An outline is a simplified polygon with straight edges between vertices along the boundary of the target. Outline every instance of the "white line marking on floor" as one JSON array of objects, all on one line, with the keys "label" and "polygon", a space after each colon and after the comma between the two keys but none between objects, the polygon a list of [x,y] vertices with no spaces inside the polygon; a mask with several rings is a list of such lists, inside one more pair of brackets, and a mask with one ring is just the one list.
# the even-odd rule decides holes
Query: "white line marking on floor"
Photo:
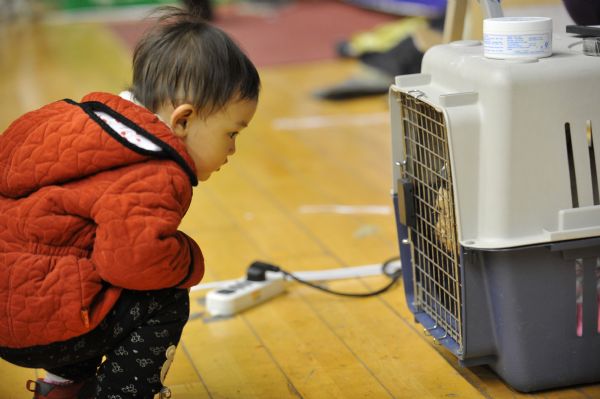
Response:
[{"label": "white line marking on floor", "polygon": [[330,127],[351,126],[363,126],[388,124],[390,116],[386,111],[379,113],[375,113],[351,115],[309,116],[293,118],[278,118],[273,121],[273,128],[276,130],[304,130]]},{"label": "white line marking on floor", "polygon": [[333,204],[331,205],[303,205],[298,208],[298,212],[305,214],[324,213],[347,214],[364,214],[387,215],[391,214],[391,207],[379,205],[339,205]]}]

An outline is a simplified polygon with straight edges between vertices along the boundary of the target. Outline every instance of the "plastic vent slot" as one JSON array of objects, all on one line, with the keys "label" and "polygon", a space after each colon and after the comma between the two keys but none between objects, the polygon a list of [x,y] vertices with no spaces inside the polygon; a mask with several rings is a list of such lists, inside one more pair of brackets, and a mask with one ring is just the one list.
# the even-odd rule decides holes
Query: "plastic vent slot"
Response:
[{"label": "plastic vent slot", "polygon": [[415,306],[418,311],[423,311],[435,321],[437,328],[442,328],[462,349],[461,295],[458,245],[452,179],[447,132],[443,113],[412,95],[398,92],[403,130],[403,141],[406,158],[404,177],[413,182],[414,191],[415,226],[409,229],[409,238],[412,245],[412,259],[414,270]]}]

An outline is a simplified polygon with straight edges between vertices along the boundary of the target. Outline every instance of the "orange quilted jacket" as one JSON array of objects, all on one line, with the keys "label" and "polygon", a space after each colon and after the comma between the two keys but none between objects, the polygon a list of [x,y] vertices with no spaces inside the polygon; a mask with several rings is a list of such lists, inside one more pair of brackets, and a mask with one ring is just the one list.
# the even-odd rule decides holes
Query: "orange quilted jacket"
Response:
[{"label": "orange quilted jacket", "polygon": [[[181,141],[150,111],[117,96],[104,93],[92,93],[78,103],[69,100],[59,101],[27,114],[13,122],[0,137],[0,346],[14,348],[27,347],[61,341],[86,333],[99,324],[117,300],[122,289],[153,290],[174,287],[188,288],[200,282],[204,269],[202,254],[194,241],[177,229],[190,204],[193,186],[197,184],[194,165]],[[103,120],[101,114],[134,131],[134,136],[152,144],[153,150],[141,147]]]}]

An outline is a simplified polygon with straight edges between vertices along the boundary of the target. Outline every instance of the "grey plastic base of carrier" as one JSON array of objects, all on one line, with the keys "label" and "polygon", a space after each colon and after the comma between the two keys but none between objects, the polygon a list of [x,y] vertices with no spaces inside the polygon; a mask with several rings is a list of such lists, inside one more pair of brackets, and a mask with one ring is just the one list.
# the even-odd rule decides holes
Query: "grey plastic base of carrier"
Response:
[{"label": "grey plastic base of carrier", "polygon": [[[598,298],[596,271],[600,254],[600,237],[502,250],[472,250],[461,246],[459,268],[459,292],[453,293],[451,287],[451,274],[420,267],[414,268],[411,253],[420,252],[408,242],[408,229],[397,220],[403,268],[405,291],[408,304],[415,317],[433,337],[455,354],[463,366],[489,365],[500,377],[517,390],[527,392],[600,381],[600,346]],[[577,278],[580,283],[580,319],[578,323]],[[398,217],[398,199],[395,195],[396,214]]]}]

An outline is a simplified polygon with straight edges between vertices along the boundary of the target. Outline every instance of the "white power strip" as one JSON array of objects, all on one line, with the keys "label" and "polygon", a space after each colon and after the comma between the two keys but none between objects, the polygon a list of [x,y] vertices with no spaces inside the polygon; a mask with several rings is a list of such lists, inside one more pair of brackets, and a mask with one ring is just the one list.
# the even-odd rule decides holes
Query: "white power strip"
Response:
[{"label": "white power strip", "polygon": [[281,276],[268,279],[264,281],[251,281],[244,278],[227,284],[207,293],[206,298],[206,308],[212,316],[230,316],[256,305],[284,292],[285,288],[285,282]]},{"label": "white power strip", "polygon": [[[192,287],[192,291],[197,291],[215,288],[206,294],[206,309],[213,316],[230,316],[263,302],[284,292],[286,280],[281,272],[266,271],[266,281],[250,281],[245,278],[206,283]],[[382,274],[382,264],[370,265],[316,271],[301,271],[292,273],[297,277],[306,281],[318,281],[333,280],[378,275]],[[398,260],[389,265],[388,272],[394,272],[401,269],[401,265]]]}]

